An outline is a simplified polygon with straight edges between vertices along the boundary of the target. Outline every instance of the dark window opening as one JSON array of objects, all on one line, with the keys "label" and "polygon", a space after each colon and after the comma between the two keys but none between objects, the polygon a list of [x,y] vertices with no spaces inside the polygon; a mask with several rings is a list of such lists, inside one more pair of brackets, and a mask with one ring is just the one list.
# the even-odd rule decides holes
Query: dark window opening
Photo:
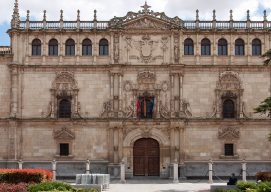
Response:
[{"label": "dark window opening", "polygon": [[41,56],[41,41],[38,39],[34,39],[32,43],[32,55],[35,56]]},{"label": "dark window opening", "polygon": [[99,55],[108,55],[109,53],[109,51],[108,40],[104,39],[101,39],[99,43]]},{"label": "dark window opening", "polygon": [[223,103],[223,118],[235,118],[235,106],[234,101],[230,99],[226,99]]},{"label": "dark window opening", "polygon": [[137,111],[137,117],[140,118],[153,118],[154,101],[154,97],[144,96],[140,97],[139,97],[137,101],[136,107]]},{"label": "dark window opening", "polygon": [[67,143],[60,143],[60,156],[68,156],[69,154],[69,144]]},{"label": "dark window opening", "polygon": [[225,144],[224,147],[224,155],[227,156],[234,156],[234,150],[233,146],[234,148],[233,144]]},{"label": "dark window opening", "polygon": [[192,39],[189,38],[185,40],[184,43],[184,55],[194,55],[194,44]]},{"label": "dark window opening", "polygon": [[235,42],[235,55],[239,55],[240,56],[245,54],[245,48],[244,41],[241,39],[237,39]]},{"label": "dark window opening", "polygon": [[58,56],[58,41],[55,39],[53,39],[49,41],[49,48],[48,53],[49,51],[49,56]]},{"label": "dark window opening", "polygon": [[63,99],[59,101],[59,113],[58,117],[61,118],[71,118],[71,101],[68,99]]},{"label": "dark window opening", "polygon": [[218,55],[227,55],[228,54],[228,50],[227,41],[224,39],[219,39],[218,44]]},{"label": "dark window opening", "polygon": [[74,56],[75,54],[75,41],[72,39],[68,39],[65,44],[65,55],[68,56]]},{"label": "dark window opening", "polygon": [[201,43],[201,55],[211,55],[211,44],[209,39],[206,38],[202,40]]},{"label": "dark window opening", "polygon": [[260,56],[262,51],[261,50],[261,41],[258,39],[254,39],[252,42],[252,55],[255,56]]},{"label": "dark window opening", "polygon": [[91,40],[87,39],[85,39],[82,43],[82,55],[84,56],[88,56],[92,55],[92,44]]}]

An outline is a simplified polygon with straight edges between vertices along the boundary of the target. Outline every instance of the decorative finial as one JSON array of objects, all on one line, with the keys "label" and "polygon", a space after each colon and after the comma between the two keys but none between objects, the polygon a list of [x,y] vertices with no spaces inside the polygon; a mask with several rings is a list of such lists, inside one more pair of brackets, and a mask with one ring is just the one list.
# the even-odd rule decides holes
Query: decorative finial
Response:
[{"label": "decorative finial", "polygon": [[46,10],[44,10],[43,21],[46,21]]},{"label": "decorative finial", "polygon": [[19,7],[18,0],[15,0],[13,12],[11,23],[11,27],[14,28],[19,28],[20,22]]},{"label": "decorative finial", "polygon": [[146,13],[150,12],[149,11],[149,7],[150,8],[152,7],[148,5],[146,0],[145,3],[143,6],[140,7],[143,8],[143,12]]},{"label": "decorative finial", "polygon": [[267,21],[267,17],[266,10],[264,10],[263,12],[264,14],[264,18],[263,16],[264,21]]},{"label": "decorative finial", "polygon": [[230,10],[230,21],[234,20],[233,19],[233,12],[234,11]]},{"label": "decorative finial", "polygon": [[199,10],[197,8],[196,13],[196,20],[199,20]]},{"label": "decorative finial", "polygon": [[98,11],[94,10],[94,21],[97,21],[97,12]]},{"label": "decorative finial", "polygon": [[250,19],[250,12],[251,11],[247,10],[247,21],[251,20]]},{"label": "decorative finial", "polygon": [[27,12],[26,20],[29,21],[30,17],[30,15],[29,17],[30,11],[28,9]]},{"label": "decorative finial", "polygon": [[60,20],[63,21],[63,10],[60,10]]},{"label": "decorative finial", "polygon": [[216,10],[213,10],[213,19],[215,22],[216,18]]},{"label": "decorative finial", "polygon": [[80,21],[80,10],[77,10],[77,21]]}]

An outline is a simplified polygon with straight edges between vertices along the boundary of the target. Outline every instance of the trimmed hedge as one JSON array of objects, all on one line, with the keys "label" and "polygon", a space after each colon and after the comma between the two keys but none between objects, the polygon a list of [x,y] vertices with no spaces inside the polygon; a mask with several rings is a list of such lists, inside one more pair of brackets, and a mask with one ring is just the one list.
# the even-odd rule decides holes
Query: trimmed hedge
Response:
[{"label": "trimmed hedge", "polygon": [[42,182],[44,183],[34,184],[33,184],[28,187],[28,191],[31,192],[50,191],[61,191],[76,192],[76,190],[74,189],[68,184],[61,182]]},{"label": "trimmed hedge", "polygon": [[15,184],[23,182],[24,183],[39,183],[45,181],[51,181],[52,179],[52,174],[50,171],[41,169],[0,169],[0,183],[13,183]]},{"label": "trimmed hedge", "polygon": [[16,184],[0,183],[0,191],[3,192],[27,192],[27,184],[23,183]]},{"label": "trimmed hedge", "polygon": [[259,172],[257,173],[256,174],[256,178],[258,182],[258,180],[265,181],[271,181],[271,172]]}]

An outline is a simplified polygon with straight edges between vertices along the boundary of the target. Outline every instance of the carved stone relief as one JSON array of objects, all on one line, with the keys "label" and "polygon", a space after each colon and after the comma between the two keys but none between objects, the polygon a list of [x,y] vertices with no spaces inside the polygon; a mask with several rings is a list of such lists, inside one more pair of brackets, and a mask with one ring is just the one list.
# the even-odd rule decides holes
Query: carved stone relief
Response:
[{"label": "carved stone relief", "polygon": [[64,127],[62,128],[61,129],[61,130],[54,131],[54,139],[59,140],[74,140],[75,138],[75,134],[69,129],[65,127]]},{"label": "carved stone relief", "polygon": [[119,36],[116,32],[116,34],[114,34],[114,63],[119,63]]},{"label": "carved stone relief", "polygon": [[235,127],[223,127],[225,128],[220,128],[218,132],[218,137],[219,139],[232,140],[239,139],[240,137],[240,129]]},{"label": "carved stone relief", "polygon": [[180,45],[179,40],[180,42],[179,37],[179,35],[178,34],[174,34],[174,61],[176,64],[179,63],[180,53]]}]

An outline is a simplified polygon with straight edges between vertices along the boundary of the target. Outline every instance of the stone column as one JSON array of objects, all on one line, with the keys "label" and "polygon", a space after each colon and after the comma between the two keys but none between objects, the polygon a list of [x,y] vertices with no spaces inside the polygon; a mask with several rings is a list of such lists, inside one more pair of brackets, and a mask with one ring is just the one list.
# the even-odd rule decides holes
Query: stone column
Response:
[{"label": "stone column", "polygon": [[17,158],[17,122],[13,120],[11,120],[9,121],[8,132],[8,139],[9,143],[7,144],[9,144],[8,149],[8,159],[10,160],[14,159],[15,161]]},{"label": "stone column", "polygon": [[246,169],[246,164],[245,160],[243,160],[242,165],[242,179],[245,183],[246,179],[246,173],[247,167]]},{"label": "stone column", "polygon": [[23,162],[24,161],[20,160],[19,159],[18,164],[19,169],[23,169]]},{"label": "stone column", "polygon": [[52,167],[53,177],[53,181],[57,180],[56,179],[56,162],[54,159],[52,162]]},{"label": "stone column", "polygon": [[12,65],[10,70],[11,74],[11,110],[10,117],[15,118],[16,118],[18,110],[18,74],[19,76],[18,71],[18,69],[16,65]]},{"label": "stone column", "polygon": [[173,163],[175,159],[175,147],[176,149],[175,142],[175,129],[176,128],[172,127],[170,129],[170,161]]},{"label": "stone column", "polygon": [[209,183],[213,183],[213,165],[212,167],[213,163],[211,159],[208,164],[209,166]]},{"label": "stone column", "polygon": [[185,149],[184,145],[185,141],[184,140],[185,136],[184,135],[184,129],[185,128],[181,127],[179,129],[179,162],[183,162],[185,160],[184,153],[184,147]]},{"label": "stone column", "polygon": [[114,163],[119,163],[119,139],[118,141],[119,135],[119,131],[117,127],[115,127],[114,130],[113,138],[114,150]]},{"label": "stone column", "polygon": [[114,141],[113,143],[114,137],[114,130],[111,126],[109,129],[108,139],[109,147],[109,162],[112,163],[114,162]]},{"label": "stone column", "polygon": [[173,183],[179,183],[178,176],[178,164],[176,160],[173,165]]},{"label": "stone column", "polygon": [[125,164],[123,160],[120,165],[120,171],[121,183],[126,183],[125,176]]},{"label": "stone column", "polygon": [[86,164],[86,174],[90,174],[90,160],[87,159]]},{"label": "stone column", "polygon": [[[175,111],[174,106],[174,90],[173,92],[174,88],[174,75],[172,74],[170,74],[170,85],[171,83],[170,90],[170,111],[173,111],[171,112]],[[172,113],[171,115],[173,118],[174,114],[174,113]]]},{"label": "stone column", "polygon": [[118,129],[119,136],[118,134],[119,138],[118,136],[118,147],[119,159],[121,160],[123,157],[123,129],[124,128],[120,127]]}]

